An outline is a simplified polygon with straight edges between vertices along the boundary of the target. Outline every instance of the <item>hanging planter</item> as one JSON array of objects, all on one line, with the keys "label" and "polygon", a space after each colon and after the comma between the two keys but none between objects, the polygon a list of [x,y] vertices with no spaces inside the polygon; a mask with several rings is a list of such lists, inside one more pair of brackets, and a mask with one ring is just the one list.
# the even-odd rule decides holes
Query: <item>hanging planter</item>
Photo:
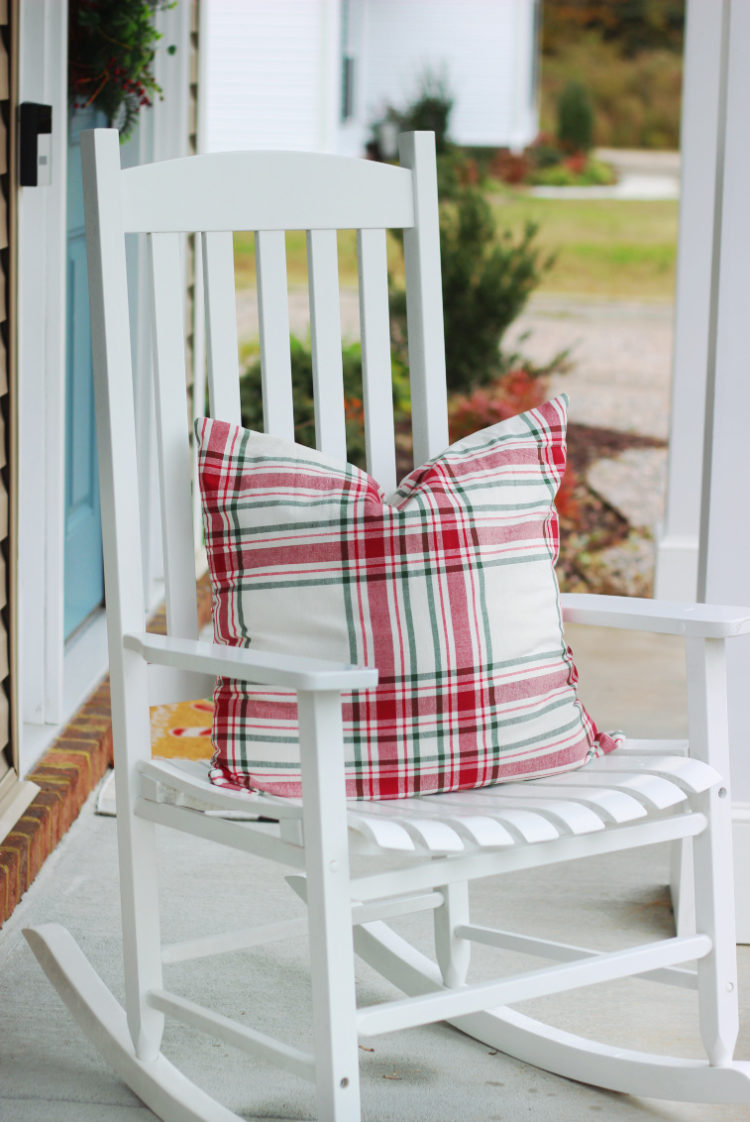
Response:
[{"label": "hanging planter", "polygon": [[[110,126],[118,128],[123,141],[133,133],[141,109],[151,106],[155,98],[163,99],[163,91],[154,78],[153,65],[157,42],[162,37],[154,25],[155,12],[176,6],[177,0],[71,0],[69,23],[69,82],[73,109],[94,106],[106,115]],[[167,46],[167,53],[175,54],[176,46]]]}]

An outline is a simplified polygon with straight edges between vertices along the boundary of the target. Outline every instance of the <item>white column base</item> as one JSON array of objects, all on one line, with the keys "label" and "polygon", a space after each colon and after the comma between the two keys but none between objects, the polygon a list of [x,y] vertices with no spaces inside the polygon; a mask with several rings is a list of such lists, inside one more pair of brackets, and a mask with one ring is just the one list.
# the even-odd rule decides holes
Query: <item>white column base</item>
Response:
[{"label": "white column base", "polygon": [[737,942],[741,944],[750,944],[750,876],[747,871],[750,867],[750,803],[734,803],[732,808],[734,861],[735,871],[735,892],[736,914]]},{"label": "white column base", "polygon": [[[750,866],[750,803],[734,803],[732,807],[733,841],[735,880],[736,939],[738,944],[750,944],[750,877],[746,871]],[[670,886],[677,933],[683,935],[695,932],[695,919],[691,840],[673,843],[671,859]]]},{"label": "white column base", "polygon": [[675,600],[691,602],[695,600],[698,580],[698,538],[680,538],[666,534],[657,536],[654,597],[658,599]]}]

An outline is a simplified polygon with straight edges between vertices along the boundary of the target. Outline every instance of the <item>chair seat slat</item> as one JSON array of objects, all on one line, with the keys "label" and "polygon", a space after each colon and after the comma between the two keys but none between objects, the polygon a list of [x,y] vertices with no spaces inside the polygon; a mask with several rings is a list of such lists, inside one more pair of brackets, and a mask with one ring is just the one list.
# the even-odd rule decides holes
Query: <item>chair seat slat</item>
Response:
[{"label": "chair seat slat", "polygon": [[[515,845],[518,839],[504,826],[489,814],[484,812],[486,808],[477,806],[476,791],[466,791],[463,799],[458,795],[441,795],[438,799],[433,796],[408,798],[398,803],[408,811],[413,807],[421,818],[427,817],[444,821],[471,847],[493,847]],[[384,813],[390,813],[391,803],[383,802],[380,806]],[[364,804],[368,807],[373,804]]]},{"label": "chair seat slat", "polygon": [[[662,809],[653,798],[646,798],[640,789],[562,784],[557,793],[554,784],[520,782],[443,795],[438,799],[424,798],[350,803],[350,826],[379,848],[407,852],[457,852],[464,848],[491,848],[547,840],[567,833],[582,834],[639,819]],[[258,793],[234,792],[214,787],[208,780],[208,761],[155,761],[142,767],[144,773],[225,813],[245,811],[268,817],[298,818],[302,812],[300,800],[279,798]]]},{"label": "chair seat slat", "polygon": [[535,781],[533,786],[523,783],[507,785],[506,797],[519,802],[532,801],[542,795],[551,797],[574,798],[583,805],[591,807],[597,814],[602,814],[607,822],[620,824],[645,817],[649,813],[641,802],[625,791],[608,788],[587,787],[568,785],[564,789],[556,789],[553,782],[546,784],[543,790],[534,790],[542,781]]},{"label": "chair seat slat", "polygon": [[464,848],[464,843],[443,815],[433,816],[427,811],[423,812],[422,804],[424,800],[412,798],[376,801],[358,803],[358,818],[376,820],[381,817],[393,821],[406,830],[418,849],[431,852],[461,852]]},{"label": "chair seat slat", "polygon": [[662,777],[678,785],[688,793],[699,793],[708,789],[721,779],[717,772],[702,761],[687,757],[661,756],[638,757],[629,760],[616,752],[597,761],[597,772],[611,775],[641,773]]},{"label": "chair seat slat", "polygon": [[[585,769],[555,777],[554,786],[563,792],[567,786],[595,787],[599,786],[608,787],[629,793],[648,807],[660,810],[676,805],[685,799],[685,794],[679,786],[659,776],[644,774],[633,774],[619,775],[615,773],[601,774]],[[538,780],[533,782],[541,789],[548,785],[546,780]]]},{"label": "chair seat slat", "polygon": [[[580,834],[592,832],[605,828],[606,822],[589,807],[575,800],[563,799],[547,799],[540,797],[526,803],[524,808],[549,818],[556,825],[561,825],[565,831],[574,834]],[[517,804],[514,799],[503,794],[499,794],[490,801],[493,807],[501,810]]]},{"label": "chair seat slat", "polygon": [[[508,807],[492,811],[491,815],[517,839],[526,842],[549,840],[559,837],[559,831],[548,818],[523,808]],[[388,814],[408,827],[409,819],[424,822],[428,820],[429,811],[422,811],[427,798],[416,798],[381,802],[368,803],[368,812]],[[451,815],[449,810],[449,815],[439,814],[438,821],[449,817],[455,821],[457,816]],[[440,795],[440,802],[446,799],[446,804],[449,808],[451,795]],[[481,807],[481,811],[487,812],[487,807]]]},{"label": "chair seat slat", "polygon": [[351,828],[355,830],[380,849],[414,853],[416,846],[409,833],[398,823],[386,818],[378,819],[372,816],[351,813],[349,819]]}]

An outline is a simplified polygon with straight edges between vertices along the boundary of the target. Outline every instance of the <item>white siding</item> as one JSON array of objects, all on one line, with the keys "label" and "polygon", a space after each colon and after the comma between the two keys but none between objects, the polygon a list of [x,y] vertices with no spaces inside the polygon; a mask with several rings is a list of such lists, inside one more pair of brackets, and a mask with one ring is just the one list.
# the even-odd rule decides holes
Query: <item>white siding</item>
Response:
[{"label": "white siding", "polygon": [[[206,36],[200,47],[205,53],[205,89],[206,151],[219,151],[255,148],[314,149],[321,147],[321,53],[323,49],[325,0],[222,0],[206,0]],[[332,65],[339,64],[337,54]]]},{"label": "white siding", "polygon": [[365,5],[364,42],[364,120],[376,118],[387,102],[401,108],[417,94],[420,76],[427,70],[444,73],[455,101],[450,130],[454,141],[465,145],[520,146],[532,140],[536,132],[536,112],[532,89],[534,0],[368,0]]},{"label": "white siding", "polygon": [[264,148],[330,151],[361,155],[372,123],[388,102],[401,108],[416,96],[423,72],[444,70],[456,102],[450,127],[453,139],[462,144],[519,147],[533,139],[538,124],[532,88],[534,0],[349,0],[351,25],[350,42],[355,59],[355,114],[345,125],[340,122],[341,72],[340,0],[205,0],[204,68],[205,150],[210,151]]}]

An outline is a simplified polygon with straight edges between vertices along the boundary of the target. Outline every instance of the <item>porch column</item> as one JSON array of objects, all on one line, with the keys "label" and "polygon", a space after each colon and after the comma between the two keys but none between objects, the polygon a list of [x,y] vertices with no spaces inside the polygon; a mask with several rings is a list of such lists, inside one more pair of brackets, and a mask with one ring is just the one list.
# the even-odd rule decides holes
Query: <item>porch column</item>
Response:
[{"label": "porch column", "polygon": [[[745,0],[725,0],[721,6],[728,14],[725,81],[726,101],[724,128],[723,180],[717,209],[716,238],[719,249],[715,306],[715,345],[709,354],[698,574],[698,599],[713,603],[750,604],[750,397],[750,206],[750,144],[748,140],[748,114],[750,110],[750,4]],[[732,776],[735,858],[737,871],[737,919],[739,941],[750,942],[750,765],[750,638],[741,638],[729,643],[729,723],[732,742]],[[690,0],[693,7],[713,8],[715,0]]]},{"label": "porch column", "polygon": [[693,601],[697,594],[706,386],[707,373],[713,362],[723,163],[728,0],[687,0],[682,102],[680,214],[675,303],[675,325],[668,477],[665,517],[657,543],[655,594],[658,598]]}]

